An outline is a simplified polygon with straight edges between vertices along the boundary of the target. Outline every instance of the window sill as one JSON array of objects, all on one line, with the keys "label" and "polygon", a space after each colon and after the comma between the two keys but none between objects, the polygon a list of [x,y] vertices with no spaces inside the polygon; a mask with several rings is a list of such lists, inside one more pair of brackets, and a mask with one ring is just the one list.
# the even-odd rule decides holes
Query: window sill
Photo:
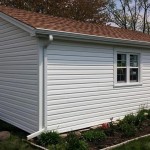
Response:
[{"label": "window sill", "polygon": [[136,83],[118,83],[114,84],[114,88],[121,87],[127,87],[136,86],[140,86],[144,85],[140,82]]}]

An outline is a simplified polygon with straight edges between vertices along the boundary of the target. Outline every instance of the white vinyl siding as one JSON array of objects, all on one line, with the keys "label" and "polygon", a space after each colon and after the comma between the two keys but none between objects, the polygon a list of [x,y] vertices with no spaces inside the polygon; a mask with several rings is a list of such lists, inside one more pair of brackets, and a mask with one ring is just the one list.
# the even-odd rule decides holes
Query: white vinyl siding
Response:
[{"label": "white vinyl siding", "polygon": [[105,46],[100,45],[63,42],[53,42],[48,48],[46,52],[47,62],[46,70],[47,76],[46,82],[47,94],[47,124],[48,130],[57,130],[60,132],[64,132],[84,128],[108,121],[110,121],[111,116],[116,119],[122,117],[126,114],[132,112],[136,112],[140,106],[147,105],[150,97],[150,51],[141,49],[141,62],[143,66],[143,74],[142,72],[143,86],[140,85],[128,87],[114,87],[114,52],[113,47]]},{"label": "white vinyl siding", "polygon": [[32,133],[38,130],[38,56],[37,43],[36,38],[32,37],[26,32],[7,22],[0,18],[0,119],[4,120],[28,132]]}]

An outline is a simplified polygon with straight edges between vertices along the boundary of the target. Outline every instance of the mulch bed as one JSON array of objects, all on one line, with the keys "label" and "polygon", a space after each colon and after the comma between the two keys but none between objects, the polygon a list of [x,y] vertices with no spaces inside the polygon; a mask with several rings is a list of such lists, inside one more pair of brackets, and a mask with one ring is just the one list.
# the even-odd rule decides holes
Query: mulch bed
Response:
[{"label": "mulch bed", "polygon": [[101,142],[99,141],[98,141],[94,143],[90,143],[90,142],[88,143],[90,147],[89,150],[99,150],[99,149],[108,147],[114,145],[124,142],[131,139],[145,135],[150,134],[150,120],[146,120],[148,121],[144,121],[136,133],[136,135],[132,137],[128,138],[122,136],[122,133],[115,131],[114,134],[115,135],[107,136],[107,139],[106,140]]}]

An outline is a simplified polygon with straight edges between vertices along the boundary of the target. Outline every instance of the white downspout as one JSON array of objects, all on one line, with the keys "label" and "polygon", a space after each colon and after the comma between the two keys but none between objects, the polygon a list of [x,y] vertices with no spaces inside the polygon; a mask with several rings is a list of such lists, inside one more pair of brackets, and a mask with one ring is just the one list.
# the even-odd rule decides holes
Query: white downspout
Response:
[{"label": "white downspout", "polygon": [[46,94],[44,93],[46,93],[45,89],[46,91],[45,84],[45,77],[46,73],[44,73],[45,71],[45,54],[44,54],[47,48],[51,43],[53,40],[53,36],[51,35],[49,35],[48,41],[44,40],[43,39],[42,46],[40,46],[39,53],[39,73],[38,71],[39,75],[39,131],[33,133],[27,136],[27,140],[29,140],[40,135],[43,132],[45,132],[47,127],[46,122],[46,115],[45,117],[46,113],[46,105],[45,107],[46,101]]}]

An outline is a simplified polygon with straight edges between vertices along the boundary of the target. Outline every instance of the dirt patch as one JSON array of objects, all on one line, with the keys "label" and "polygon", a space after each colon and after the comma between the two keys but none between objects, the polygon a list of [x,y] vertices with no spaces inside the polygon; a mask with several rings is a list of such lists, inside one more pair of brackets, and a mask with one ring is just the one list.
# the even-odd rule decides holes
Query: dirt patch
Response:
[{"label": "dirt patch", "polygon": [[108,147],[114,145],[118,144],[131,139],[142,136],[148,134],[150,134],[150,120],[146,120],[148,121],[144,121],[140,127],[139,127],[137,132],[136,132],[135,136],[133,136],[129,138],[123,137],[121,133],[122,132],[117,131],[119,132],[115,131],[113,135],[111,135],[107,136],[107,139],[106,140],[101,142],[99,141],[92,143],[90,142],[88,143],[90,148],[88,149],[91,150],[99,150],[99,149]]}]

